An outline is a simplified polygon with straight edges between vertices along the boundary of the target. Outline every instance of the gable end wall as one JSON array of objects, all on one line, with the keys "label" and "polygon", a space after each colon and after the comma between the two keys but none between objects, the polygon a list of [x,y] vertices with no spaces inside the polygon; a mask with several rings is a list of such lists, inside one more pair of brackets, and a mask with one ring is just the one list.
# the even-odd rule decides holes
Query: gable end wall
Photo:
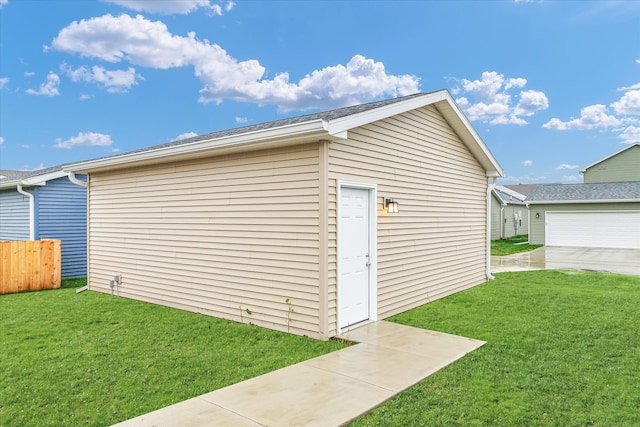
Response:
[{"label": "gable end wall", "polygon": [[[329,147],[329,270],[329,331],[337,331],[336,268],[336,188],[338,180],[376,184],[378,189],[378,272],[378,317],[382,319],[485,282],[486,278],[486,195],[487,183],[484,170],[434,106],[428,106],[349,131],[348,141],[331,143]],[[399,201],[400,213],[389,215],[382,210],[382,199],[385,195]]]},{"label": "gable end wall", "polygon": [[618,182],[633,181],[640,181],[640,144],[626,150],[616,155],[597,164],[586,170],[583,177],[584,183]]}]

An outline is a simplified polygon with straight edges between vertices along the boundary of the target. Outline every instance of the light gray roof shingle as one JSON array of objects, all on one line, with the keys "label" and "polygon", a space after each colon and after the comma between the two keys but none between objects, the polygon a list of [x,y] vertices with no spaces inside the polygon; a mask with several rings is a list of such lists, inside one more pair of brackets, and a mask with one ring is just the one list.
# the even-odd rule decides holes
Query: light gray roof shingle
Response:
[{"label": "light gray roof shingle", "polygon": [[24,171],[8,170],[0,169],[0,181],[7,181],[19,179],[27,176],[32,172],[28,171]]},{"label": "light gray roof shingle", "polygon": [[596,183],[570,184],[544,185],[538,185],[526,199],[526,202],[556,202],[565,201],[569,202],[576,201],[636,201],[640,200],[640,181],[630,181],[626,182]]},{"label": "light gray roof shingle", "polygon": [[96,160],[113,157],[117,157],[135,153],[139,153],[169,147],[226,137],[248,133],[290,125],[318,120],[331,120],[363,112],[428,94],[429,93],[417,93],[415,94],[346,107],[320,112],[281,119],[273,121],[218,131],[208,133],[188,138],[146,147],[120,154],[93,159]]}]

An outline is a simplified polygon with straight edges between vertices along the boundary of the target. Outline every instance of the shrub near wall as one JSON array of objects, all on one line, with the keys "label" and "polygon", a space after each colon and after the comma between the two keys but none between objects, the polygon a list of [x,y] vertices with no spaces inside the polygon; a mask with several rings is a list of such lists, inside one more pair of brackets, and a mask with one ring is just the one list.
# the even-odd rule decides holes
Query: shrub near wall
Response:
[{"label": "shrub near wall", "polygon": [[61,240],[54,240],[45,239],[36,241],[10,241],[0,242],[0,294],[60,288],[61,282]]}]

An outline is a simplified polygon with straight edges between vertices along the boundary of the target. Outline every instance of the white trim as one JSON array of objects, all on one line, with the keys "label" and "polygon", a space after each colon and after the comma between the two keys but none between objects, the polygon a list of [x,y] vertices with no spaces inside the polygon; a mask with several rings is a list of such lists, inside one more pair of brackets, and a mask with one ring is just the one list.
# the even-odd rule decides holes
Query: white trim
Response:
[{"label": "white trim", "polygon": [[640,146],[640,143],[634,143],[630,145],[594,163],[586,167],[579,171],[579,173],[583,174],[587,171],[586,170],[603,162],[627,150],[635,146]]},{"label": "white trim", "polygon": [[[370,257],[369,280],[369,317],[368,321],[378,321],[378,309],[377,305],[378,299],[377,272],[377,185],[365,183],[345,181],[337,180],[336,226],[337,237],[340,232],[340,209],[341,191],[343,187],[368,190],[369,194],[369,253]],[[339,236],[336,240],[337,261],[336,266],[336,296],[337,300],[336,309],[336,326],[338,335],[347,330],[349,326],[340,328],[340,303],[339,299],[340,277],[340,273]]]},{"label": "white trim", "polygon": [[587,204],[610,203],[640,203],[640,199],[597,199],[593,200],[560,200],[538,201],[530,201],[525,204],[529,205],[535,205],[558,204]]},{"label": "white trim", "polygon": [[334,119],[316,119],[304,122],[246,132],[210,139],[206,139],[185,143],[161,146],[104,158],[66,165],[63,168],[65,172],[88,172],[111,168],[133,166],[134,164],[153,163],[165,159],[176,160],[196,157],[214,152],[220,154],[244,150],[281,146],[334,138],[347,139],[349,130],[379,120],[429,105],[434,105],[483,167],[487,176],[494,177],[503,176],[504,172],[485,144],[448,91],[447,89],[425,94]]},{"label": "white trim", "polygon": [[21,184],[18,184],[16,188],[17,192],[27,197],[29,201],[29,240],[35,240],[35,195],[24,190]]},{"label": "white trim", "polygon": [[[486,240],[485,253],[486,260],[485,269],[485,273],[488,280],[493,280],[496,278],[491,273],[491,236],[492,218],[491,214],[492,196],[493,191],[496,185],[496,177],[489,177],[487,180],[486,203],[486,232],[485,236]],[[503,226],[502,221],[502,214],[500,219],[501,235]]]},{"label": "white trim", "polygon": [[29,177],[22,180],[22,184],[29,186],[38,185],[46,185],[46,182],[51,180],[56,179],[63,177],[67,175],[64,171],[60,170],[59,171],[51,172],[46,174]]},{"label": "white trim", "polygon": [[165,146],[82,162],[63,166],[65,172],[82,172],[146,161],[151,161],[169,157],[174,160],[176,156],[195,155],[205,152],[230,148],[246,147],[255,144],[266,145],[270,142],[276,144],[285,145],[293,140],[319,139],[327,136],[323,121],[319,119],[313,121],[249,132],[211,139],[201,140],[183,144]]}]

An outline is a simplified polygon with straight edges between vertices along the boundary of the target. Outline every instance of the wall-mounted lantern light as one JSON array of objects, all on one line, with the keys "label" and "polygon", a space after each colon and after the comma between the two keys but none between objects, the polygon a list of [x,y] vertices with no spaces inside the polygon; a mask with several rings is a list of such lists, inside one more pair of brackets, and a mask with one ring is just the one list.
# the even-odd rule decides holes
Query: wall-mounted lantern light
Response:
[{"label": "wall-mounted lantern light", "polygon": [[391,198],[384,198],[384,208],[387,212],[388,213],[399,213],[399,206],[397,201],[395,201]]},{"label": "wall-mounted lantern light", "polygon": [[540,214],[538,213],[536,213],[535,216],[536,219],[540,218]]}]

